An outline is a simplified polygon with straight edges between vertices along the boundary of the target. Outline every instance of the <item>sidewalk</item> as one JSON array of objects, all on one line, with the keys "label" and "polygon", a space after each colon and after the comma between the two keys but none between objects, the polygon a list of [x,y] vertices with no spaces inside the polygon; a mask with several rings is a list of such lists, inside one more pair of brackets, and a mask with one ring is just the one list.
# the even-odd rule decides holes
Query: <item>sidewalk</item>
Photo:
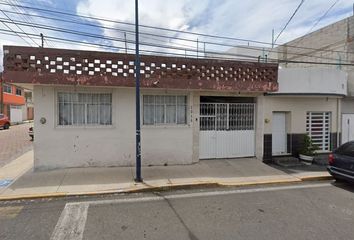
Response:
[{"label": "sidewalk", "polygon": [[33,164],[33,153],[31,150],[9,164],[0,169],[0,181],[6,179],[10,181],[7,186],[0,187],[0,200],[47,197],[100,194],[105,193],[134,192],[139,191],[160,189],[177,187],[188,187],[201,185],[206,186],[240,186],[260,184],[283,183],[287,183],[300,182],[306,180],[330,179],[330,175],[326,171],[306,172],[301,171],[292,173],[286,173],[280,170],[267,165],[258,160],[251,158],[216,160],[205,160],[193,165],[177,166],[165,166],[143,167],[142,172],[144,183],[134,183],[135,167],[84,168],[75,168],[37,172],[33,172],[32,168]]}]

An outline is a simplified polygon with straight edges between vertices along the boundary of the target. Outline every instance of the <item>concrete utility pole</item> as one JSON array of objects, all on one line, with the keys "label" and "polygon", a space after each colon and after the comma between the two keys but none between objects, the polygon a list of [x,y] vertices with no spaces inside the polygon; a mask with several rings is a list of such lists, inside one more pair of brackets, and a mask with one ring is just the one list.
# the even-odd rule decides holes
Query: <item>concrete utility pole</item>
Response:
[{"label": "concrete utility pole", "polygon": [[136,44],[135,65],[135,69],[136,91],[136,174],[135,181],[138,182],[142,182],[141,169],[141,136],[140,115],[140,65],[139,44],[139,27],[138,6],[138,0],[135,0],[135,30]]},{"label": "concrete utility pole", "polygon": [[41,32],[40,34],[41,40],[41,46],[43,49],[44,45],[44,36]]}]

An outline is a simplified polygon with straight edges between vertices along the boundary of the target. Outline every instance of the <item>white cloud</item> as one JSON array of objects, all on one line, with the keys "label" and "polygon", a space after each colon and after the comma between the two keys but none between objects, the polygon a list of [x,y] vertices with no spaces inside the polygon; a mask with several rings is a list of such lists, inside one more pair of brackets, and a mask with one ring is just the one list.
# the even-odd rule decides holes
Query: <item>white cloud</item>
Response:
[{"label": "white cloud", "polygon": [[[268,1],[250,0],[244,1],[236,0],[140,0],[139,13],[140,24],[166,28],[193,31],[201,33],[270,42],[272,29],[275,29],[275,35],[279,33],[296,8],[300,1],[288,0],[274,0]],[[134,23],[134,1],[120,0],[80,0],[75,9],[67,9],[84,15],[97,16],[124,22]],[[305,34],[333,3],[336,0],[311,0],[304,3],[292,21],[277,42],[283,43]],[[322,20],[314,30],[347,17],[352,14],[352,3],[348,1],[339,1],[326,18]],[[169,45],[185,48],[189,46],[195,48],[196,43],[179,40],[170,40],[154,37],[141,36],[141,41]],[[172,36],[176,36],[196,40],[197,36],[167,32],[142,28],[141,31]],[[96,23],[120,29],[135,31],[133,26],[97,21]],[[6,36],[0,42],[1,47],[7,40],[7,44],[25,44],[19,37]],[[123,38],[123,33],[113,30],[101,29],[101,35]],[[83,49],[89,49],[88,47],[67,43],[60,44],[56,43],[56,47]],[[97,43],[112,44],[119,47],[124,48],[124,43],[96,40]],[[228,49],[207,45],[207,51],[224,51]],[[45,35],[48,34],[63,37],[67,36],[63,34],[43,31]],[[49,6],[52,0],[37,0],[39,4],[45,4]],[[84,31],[85,29],[78,29],[78,25],[66,25],[67,28]],[[41,21],[36,18],[36,23],[39,21],[46,24],[58,25],[58,23]],[[142,49],[159,50],[155,47],[142,47]],[[128,40],[134,40],[134,35],[128,35]],[[91,49],[99,51],[100,47],[90,47]],[[234,42],[231,44],[245,44],[245,42]],[[129,48],[134,48],[133,44],[128,44]],[[34,31],[29,28],[24,28],[30,32]],[[89,41],[86,37],[80,41]],[[199,36],[199,41],[206,40]],[[207,39],[212,42],[217,39]],[[185,51],[177,51],[181,54]],[[200,45],[201,50],[204,45]],[[65,9],[66,5],[61,7]]]}]

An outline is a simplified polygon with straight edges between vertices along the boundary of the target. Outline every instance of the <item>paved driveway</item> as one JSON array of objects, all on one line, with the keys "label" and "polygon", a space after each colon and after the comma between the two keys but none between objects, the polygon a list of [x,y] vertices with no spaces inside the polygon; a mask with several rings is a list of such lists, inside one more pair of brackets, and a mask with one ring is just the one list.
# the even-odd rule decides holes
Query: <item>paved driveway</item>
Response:
[{"label": "paved driveway", "polygon": [[28,128],[34,123],[29,123],[25,124],[11,126],[9,130],[0,130],[0,167],[3,166],[24,153],[32,149],[32,141],[30,141],[30,137],[28,135]]}]

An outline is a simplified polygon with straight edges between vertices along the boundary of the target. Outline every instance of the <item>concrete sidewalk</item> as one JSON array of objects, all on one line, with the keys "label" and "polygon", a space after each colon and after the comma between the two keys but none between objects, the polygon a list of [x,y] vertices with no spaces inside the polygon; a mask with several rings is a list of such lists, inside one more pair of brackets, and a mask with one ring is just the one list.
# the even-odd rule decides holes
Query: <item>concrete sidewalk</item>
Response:
[{"label": "concrete sidewalk", "polygon": [[0,169],[0,180],[5,179],[10,180],[10,184],[0,187],[0,200],[31,198],[98,194],[109,193],[131,192],[167,188],[196,186],[200,185],[211,186],[240,186],[260,184],[284,183],[300,182],[306,180],[330,179],[330,175],[326,171],[318,172],[301,172],[289,174],[265,164],[258,160],[251,158],[216,160],[205,160],[193,165],[177,166],[165,166],[143,167],[142,172],[144,183],[135,183],[134,179],[135,167],[84,168],[75,168],[37,172],[33,172],[32,168],[33,164],[33,152],[30,151],[9,164]]}]

